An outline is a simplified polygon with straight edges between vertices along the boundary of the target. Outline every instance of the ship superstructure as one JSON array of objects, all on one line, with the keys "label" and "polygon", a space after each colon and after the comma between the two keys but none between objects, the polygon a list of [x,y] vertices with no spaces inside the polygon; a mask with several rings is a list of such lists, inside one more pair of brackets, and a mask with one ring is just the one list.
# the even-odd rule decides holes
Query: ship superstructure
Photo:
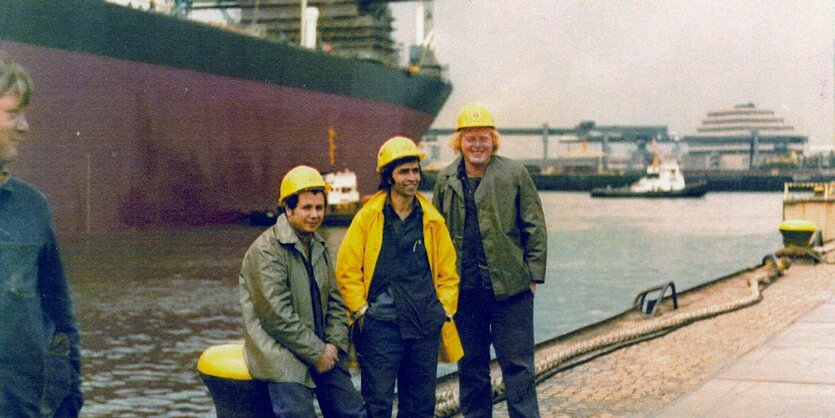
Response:
[{"label": "ship superstructure", "polygon": [[[370,2],[338,0],[309,0],[302,2],[295,0],[193,0],[190,6],[191,10],[237,10],[240,14],[239,25],[274,41],[296,44],[306,44],[301,38],[306,35],[304,25],[315,25],[315,47],[337,56],[375,61],[391,66],[399,65],[399,56],[397,48],[392,38],[392,18],[387,2]],[[304,16],[311,8],[315,9],[314,16]]]}]

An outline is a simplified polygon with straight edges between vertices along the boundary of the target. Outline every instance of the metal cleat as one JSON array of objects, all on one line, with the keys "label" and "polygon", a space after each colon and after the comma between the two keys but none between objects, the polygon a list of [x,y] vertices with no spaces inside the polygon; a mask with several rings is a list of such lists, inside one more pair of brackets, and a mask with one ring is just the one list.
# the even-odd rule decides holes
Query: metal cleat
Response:
[{"label": "metal cleat", "polygon": [[674,283],[671,281],[666,284],[651,288],[638,293],[633,300],[633,307],[639,310],[646,315],[653,315],[657,314],[658,307],[663,301],[668,289],[670,289],[673,303],[673,309],[678,309],[677,295]]}]

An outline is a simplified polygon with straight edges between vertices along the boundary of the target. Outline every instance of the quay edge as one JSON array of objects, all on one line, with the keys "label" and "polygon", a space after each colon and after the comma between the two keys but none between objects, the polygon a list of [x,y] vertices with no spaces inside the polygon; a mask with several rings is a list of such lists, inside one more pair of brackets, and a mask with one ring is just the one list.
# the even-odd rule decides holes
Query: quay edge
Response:
[{"label": "quay edge", "polygon": [[[835,384],[835,368],[825,366],[814,370],[797,371],[797,367],[830,358],[835,351],[831,344],[817,351],[802,348],[825,341],[832,332],[827,320],[802,320],[810,311],[823,309],[818,319],[835,307],[835,242],[828,242],[823,250],[827,257],[824,263],[816,264],[799,259],[779,277],[773,279],[763,291],[761,301],[738,310],[691,323],[672,332],[661,333],[648,339],[604,350],[567,365],[538,383],[540,409],[543,416],[717,416],[717,411],[735,411],[721,416],[781,416],[782,410],[803,411],[798,416],[828,416],[833,413],[831,391]],[[762,274],[761,267],[754,266],[679,295],[682,309],[702,309],[736,301],[747,292],[747,279]],[[587,340],[601,334],[620,331],[613,323],[604,322],[578,336]],[[552,346],[538,345],[537,359],[549,355],[549,350],[562,350],[571,340],[560,339]],[[676,315],[667,308],[660,318],[641,319],[615,318],[627,327]],[[506,404],[500,403],[494,407],[494,417],[507,417]],[[803,384],[813,373],[818,384]],[[774,399],[759,397],[772,390]],[[451,380],[445,384],[455,386],[458,382]],[[793,353],[789,358],[781,350]]]}]

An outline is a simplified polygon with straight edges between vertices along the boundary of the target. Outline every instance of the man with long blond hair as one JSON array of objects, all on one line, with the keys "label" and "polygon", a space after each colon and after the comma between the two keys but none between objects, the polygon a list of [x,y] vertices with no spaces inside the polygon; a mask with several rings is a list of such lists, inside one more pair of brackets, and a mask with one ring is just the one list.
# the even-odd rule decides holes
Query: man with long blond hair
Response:
[{"label": "man with long blond hair", "polygon": [[541,202],[532,179],[522,164],[498,155],[499,137],[492,115],[484,105],[470,103],[460,111],[452,144],[459,157],[438,175],[434,189],[433,202],[445,218],[457,250],[460,281],[459,308],[455,318],[465,355],[459,362],[459,386],[462,412],[465,417],[491,417],[493,403],[490,373],[490,347],[492,343],[502,372],[510,417],[539,417],[534,368],[533,301],[537,284],[545,281],[547,235]]}]

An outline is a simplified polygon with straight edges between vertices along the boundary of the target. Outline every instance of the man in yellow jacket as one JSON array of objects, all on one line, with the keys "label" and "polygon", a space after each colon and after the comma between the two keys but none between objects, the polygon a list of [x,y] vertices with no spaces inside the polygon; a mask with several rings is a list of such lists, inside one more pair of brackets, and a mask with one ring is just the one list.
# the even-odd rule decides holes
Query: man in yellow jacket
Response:
[{"label": "man in yellow jacket", "polygon": [[395,383],[398,389],[398,416],[429,417],[434,416],[438,358],[447,362],[457,361],[463,354],[452,320],[457,308],[459,278],[457,273],[455,251],[443,218],[427,199],[417,192],[421,179],[420,162],[424,157],[412,140],[397,136],[382,145],[378,154],[377,171],[381,177],[380,189],[356,215],[344,238],[337,257],[337,283],[351,317],[361,369],[361,389],[368,417],[391,417]]}]

